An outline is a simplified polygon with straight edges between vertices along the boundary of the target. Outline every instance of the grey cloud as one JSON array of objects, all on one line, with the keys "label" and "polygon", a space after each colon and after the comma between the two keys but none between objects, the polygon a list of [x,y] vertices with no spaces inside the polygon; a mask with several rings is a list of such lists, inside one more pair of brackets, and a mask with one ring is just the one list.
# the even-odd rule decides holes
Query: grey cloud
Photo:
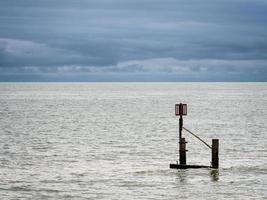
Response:
[{"label": "grey cloud", "polygon": [[[258,60],[266,61],[267,57],[267,26],[267,2],[262,0],[251,1],[247,0],[228,0],[224,1],[216,0],[193,1],[179,0],[138,0],[134,1],[126,0],[63,0],[48,0],[44,1],[28,0],[20,1],[12,0],[6,1],[0,0],[0,67],[13,68],[23,71],[24,67],[43,67],[42,73],[53,71],[69,66],[77,66],[80,71],[84,70],[89,73],[99,68],[99,72],[106,73],[111,72],[118,73],[135,72],[140,72],[148,73],[157,71],[172,72],[175,68],[168,67],[163,64],[159,67],[161,60],[171,58],[179,62],[186,61],[184,69],[191,73],[206,68],[211,72],[220,71],[221,67],[225,71],[247,71],[244,66]],[[6,51],[7,43],[21,45],[16,51]],[[153,66],[147,67],[141,62],[150,60],[157,61]],[[244,61],[240,67],[231,67],[227,62],[231,63]],[[213,67],[213,60],[222,60],[220,67]],[[120,68],[123,63],[136,61],[140,62]],[[190,60],[198,61],[200,63],[190,66]],[[267,71],[266,65],[260,65],[262,71]],[[260,68],[255,65],[256,70]],[[68,69],[65,73],[69,73]]]},{"label": "grey cloud", "polygon": [[96,51],[97,47],[92,47],[86,51],[92,51],[90,55],[83,55],[69,49],[50,47],[44,44],[36,43],[30,41],[9,39],[4,38],[0,38],[0,56],[1,60],[0,63],[0,67],[6,67],[29,66],[46,66],[65,65],[78,64],[78,65],[91,63],[95,65],[104,64],[104,59],[99,55],[92,52]]},{"label": "grey cloud", "polygon": [[[178,60],[174,58],[156,58],[158,59],[138,60],[133,60],[119,63],[115,65],[102,66],[102,67],[95,66],[75,65],[68,65],[49,67],[37,66],[15,67],[13,68],[14,72],[21,70],[25,72],[31,72],[39,73],[43,72],[56,73],[63,73],[61,72],[70,73],[104,73],[109,72],[114,73],[119,72],[126,73],[130,72],[137,73],[145,73],[149,72],[154,73],[172,73],[179,74],[202,73],[224,73],[222,72],[231,73],[238,73],[242,72],[251,73],[257,73],[264,72],[266,68],[267,64],[267,60],[216,60],[212,59],[194,60]],[[2,72],[6,71],[6,72],[10,71],[5,67],[1,67]]]}]

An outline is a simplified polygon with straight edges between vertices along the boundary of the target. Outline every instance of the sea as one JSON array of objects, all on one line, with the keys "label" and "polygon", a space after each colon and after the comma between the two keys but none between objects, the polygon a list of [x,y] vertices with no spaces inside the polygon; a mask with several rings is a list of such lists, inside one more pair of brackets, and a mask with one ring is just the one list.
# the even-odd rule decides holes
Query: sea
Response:
[{"label": "sea", "polygon": [[[0,83],[0,200],[52,199],[56,200],[75,199],[138,200],[142,199],[157,200],[187,199],[191,200],[238,199],[267,199],[267,83]],[[170,169],[169,164],[178,162],[179,117],[175,116],[175,106],[178,102],[187,104],[187,115],[183,117],[185,127],[209,144],[214,139],[219,139],[219,169]],[[198,165],[211,165],[211,150],[188,132],[182,131],[187,143],[187,164]]]}]

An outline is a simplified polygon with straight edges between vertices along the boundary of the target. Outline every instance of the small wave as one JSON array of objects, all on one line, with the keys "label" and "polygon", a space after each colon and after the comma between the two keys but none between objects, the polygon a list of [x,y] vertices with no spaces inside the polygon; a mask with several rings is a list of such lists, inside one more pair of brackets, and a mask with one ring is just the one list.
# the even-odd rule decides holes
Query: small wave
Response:
[{"label": "small wave", "polygon": [[231,171],[246,172],[252,172],[262,174],[267,174],[267,167],[265,166],[259,165],[261,166],[235,166],[222,168],[222,170]]},{"label": "small wave", "polygon": [[45,189],[43,188],[39,189],[35,189],[28,186],[12,186],[14,187],[6,188],[0,188],[0,190],[9,191],[19,191],[30,192],[34,191],[37,192],[35,191],[40,192],[45,192],[52,193],[50,192],[57,193],[61,191],[54,189],[48,189],[50,188]]},{"label": "small wave", "polygon": [[169,169],[157,169],[155,170],[142,170],[133,172],[134,175],[143,175],[145,174],[158,175],[160,174],[165,175],[171,172],[170,171]]},{"label": "small wave", "polygon": [[87,173],[69,173],[73,176],[78,177],[83,177],[87,175]]},{"label": "small wave", "polygon": [[155,187],[158,185],[156,184],[150,184],[134,181],[123,181],[120,186],[123,187],[134,187],[143,188],[147,187],[152,188],[150,187]]},{"label": "small wave", "polygon": [[0,190],[11,191],[32,191],[32,189],[27,186],[12,186],[14,187],[6,188],[0,188]]}]

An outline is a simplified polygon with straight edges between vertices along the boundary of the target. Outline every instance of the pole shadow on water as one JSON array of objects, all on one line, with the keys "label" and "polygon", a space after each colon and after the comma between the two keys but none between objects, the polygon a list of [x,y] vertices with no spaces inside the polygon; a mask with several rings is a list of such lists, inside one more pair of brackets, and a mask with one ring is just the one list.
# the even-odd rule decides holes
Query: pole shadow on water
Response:
[{"label": "pole shadow on water", "polygon": [[186,183],[187,181],[188,176],[187,178],[188,174],[186,168],[185,170],[178,170],[176,174],[177,176],[176,180],[177,180],[182,183]]},{"label": "pole shadow on water", "polygon": [[212,169],[211,168],[210,173],[211,180],[216,182],[219,181],[219,170],[217,169]]},{"label": "pole shadow on water", "polygon": [[[189,177],[199,176],[200,174],[198,173],[194,174],[190,174],[190,169],[179,169],[178,171],[177,169],[176,176],[177,174],[176,180],[182,183],[187,183],[187,180],[191,178]],[[206,176],[210,175],[211,181],[215,182],[219,181],[219,170],[217,169],[209,169],[206,171],[205,169],[206,173],[202,173],[204,172],[202,171],[201,175]],[[194,172],[196,172],[195,170]]]}]

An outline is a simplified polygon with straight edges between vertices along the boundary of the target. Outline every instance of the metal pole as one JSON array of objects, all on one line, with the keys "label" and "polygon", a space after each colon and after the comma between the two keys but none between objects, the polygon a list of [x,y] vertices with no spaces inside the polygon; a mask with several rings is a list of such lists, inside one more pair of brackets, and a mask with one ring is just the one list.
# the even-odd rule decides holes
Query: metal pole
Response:
[{"label": "metal pole", "polygon": [[211,149],[212,149],[212,147],[199,137],[189,130],[184,127],[182,128],[192,135],[198,139],[202,142],[208,147]]},{"label": "metal pole", "polygon": [[183,120],[182,115],[180,115],[179,122],[179,142],[181,142],[182,134],[183,124]]},{"label": "metal pole", "polygon": [[182,114],[183,113],[182,109],[183,105],[181,103],[179,106],[180,119],[179,117],[179,159],[180,165],[186,165],[186,143],[185,138],[182,138],[183,121]]}]

